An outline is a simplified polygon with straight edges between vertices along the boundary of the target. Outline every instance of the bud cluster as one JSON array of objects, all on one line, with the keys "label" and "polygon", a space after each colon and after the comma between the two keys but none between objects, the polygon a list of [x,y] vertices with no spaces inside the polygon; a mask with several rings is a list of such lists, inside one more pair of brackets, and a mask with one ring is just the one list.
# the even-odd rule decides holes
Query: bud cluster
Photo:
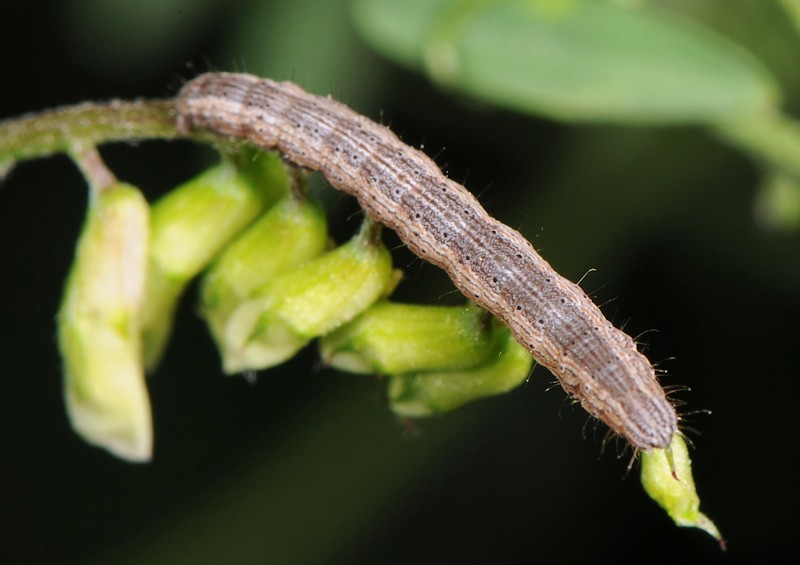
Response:
[{"label": "bud cluster", "polygon": [[87,440],[129,460],[146,461],[152,457],[152,423],[144,373],[157,367],[172,331],[175,310],[188,283],[200,274],[200,309],[219,351],[225,374],[259,371],[287,361],[314,339],[320,338],[321,357],[330,366],[348,372],[386,376],[390,407],[401,417],[418,417],[449,411],[475,399],[504,392],[526,381],[534,361],[504,326],[474,304],[448,307],[393,303],[388,300],[402,275],[392,267],[391,255],[381,240],[381,226],[366,218],[353,238],[336,248],[330,242],[324,210],[305,192],[305,175],[286,166],[276,154],[243,150],[181,185],[149,207],[139,191],[122,183],[101,191],[93,198],[59,315],[59,341],[65,362],[66,403],[74,429]]}]

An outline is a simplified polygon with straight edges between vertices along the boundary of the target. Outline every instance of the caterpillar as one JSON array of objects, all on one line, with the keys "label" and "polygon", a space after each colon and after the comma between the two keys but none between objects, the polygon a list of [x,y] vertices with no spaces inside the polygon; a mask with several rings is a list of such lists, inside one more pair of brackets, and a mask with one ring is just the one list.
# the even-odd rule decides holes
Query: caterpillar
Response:
[{"label": "caterpillar", "polygon": [[569,395],[637,449],[666,448],[677,430],[677,414],[657,381],[654,369],[630,336],[613,326],[581,288],[557,273],[519,232],[492,218],[465,187],[447,178],[428,155],[403,143],[394,133],[331,98],[312,95],[291,82],[279,82],[239,73],[205,73],[186,83],[176,97],[177,127],[182,134],[198,128],[251,143],[261,148],[280,151],[285,160],[297,166],[321,172],[333,187],[356,198],[366,214],[394,231],[417,256],[445,270],[459,291],[503,321],[538,362],[552,372]]}]

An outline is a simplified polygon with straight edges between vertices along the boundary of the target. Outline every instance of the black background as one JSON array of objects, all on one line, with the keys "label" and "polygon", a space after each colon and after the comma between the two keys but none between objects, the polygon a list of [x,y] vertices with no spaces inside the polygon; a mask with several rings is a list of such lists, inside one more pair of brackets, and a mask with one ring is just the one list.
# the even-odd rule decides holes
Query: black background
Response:
[{"label": "black background", "polygon": [[[0,187],[0,556],[4,562],[246,563],[361,562],[793,563],[800,555],[796,455],[798,372],[795,351],[800,335],[800,242],[796,233],[780,234],[758,227],[751,209],[759,172],[744,156],[719,144],[700,128],[571,127],[490,109],[445,95],[422,78],[385,63],[352,36],[346,48],[360,56],[349,63],[326,51],[316,57],[348,69],[370,92],[348,88],[347,80],[313,88],[346,100],[373,117],[381,116],[411,144],[426,146],[456,180],[464,180],[495,216],[522,230],[560,271],[575,281],[589,268],[598,268],[583,283],[613,320],[634,335],[646,331],[647,354],[669,372],[664,383],[688,385],[685,410],[709,409],[713,415],[691,415],[695,476],[704,509],[730,541],[727,554],[701,532],[676,528],[639,487],[637,470],[626,473],[629,454],[612,444],[601,454],[603,434],[578,408],[570,405],[547,371],[538,367],[527,385],[506,396],[482,401],[442,418],[421,422],[419,432],[410,436],[383,405],[383,382],[324,369],[312,347],[284,366],[260,374],[255,384],[221,375],[217,354],[196,312],[193,288],[184,302],[167,358],[150,381],[157,449],[151,465],[129,465],[85,444],[71,432],[63,409],[54,318],[86,204],[84,181],[64,156],[19,165]],[[274,65],[249,61],[232,38],[249,3],[212,4],[186,35],[142,63],[135,55],[104,67],[89,55],[107,48],[80,34],[70,2],[9,2],[2,19],[0,117],[93,99],[169,96],[197,70],[241,68],[312,87],[315,28],[297,28],[312,55],[274,52]],[[103,155],[120,178],[139,185],[151,200],[202,168],[211,153],[184,142],[105,147]],[[444,275],[399,248],[395,263],[407,273],[397,297],[422,302],[456,304]],[[354,202],[329,190],[323,193],[339,241],[357,228]],[[798,67],[775,69],[786,84],[788,104],[797,114]],[[103,28],[104,21],[80,23]]]}]

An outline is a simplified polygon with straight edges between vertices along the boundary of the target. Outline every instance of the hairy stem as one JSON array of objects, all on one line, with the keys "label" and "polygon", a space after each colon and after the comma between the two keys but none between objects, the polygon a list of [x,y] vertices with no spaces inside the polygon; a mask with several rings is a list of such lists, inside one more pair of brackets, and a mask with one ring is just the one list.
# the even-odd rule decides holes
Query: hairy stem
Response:
[{"label": "hairy stem", "polygon": [[176,129],[174,100],[145,100],[129,101],[113,100],[105,103],[86,103],[30,114],[17,118],[0,121],[0,179],[19,161],[43,157],[62,152],[71,153],[78,147],[87,147],[115,141],[135,141],[147,139],[166,139],[185,138],[224,145],[231,143],[227,140],[214,134],[199,131],[184,135]]}]

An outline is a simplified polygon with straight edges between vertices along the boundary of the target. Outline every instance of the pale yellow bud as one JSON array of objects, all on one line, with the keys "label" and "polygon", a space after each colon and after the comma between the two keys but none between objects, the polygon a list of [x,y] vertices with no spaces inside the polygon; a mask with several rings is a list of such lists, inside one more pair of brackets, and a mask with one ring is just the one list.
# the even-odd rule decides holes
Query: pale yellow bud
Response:
[{"label": "pale yellow bud", "polygon": [[75,431],[87,441],[102,447],[120,457],[134,461],[149,461],[152,453],[152,428],[150,407],[141,359],[140,318],[146,276],[149,235],[148,205],[138,190],[128,185],[116,184],[96,194],[90,205],[58,316],[58,338],[64,364],[65,399],[69,417]]}]

